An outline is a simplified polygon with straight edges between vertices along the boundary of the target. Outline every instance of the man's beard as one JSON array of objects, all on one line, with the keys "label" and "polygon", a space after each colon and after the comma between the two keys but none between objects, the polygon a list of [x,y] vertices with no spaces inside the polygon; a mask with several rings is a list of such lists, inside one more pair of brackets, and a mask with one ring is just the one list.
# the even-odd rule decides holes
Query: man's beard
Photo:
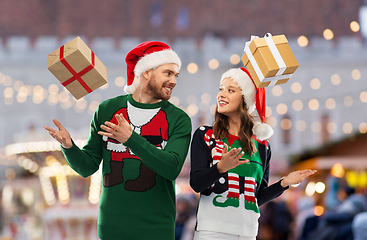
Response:
[{"label": "man's beard", "polygon": [[147,92],[151,95],[153,99],[162,100],[169,100],[172,90],[168,95],[163,93],[162,89],[164,84],[160,86],[156,83],[156,79],[154,74],[152,74],[151,78],[148,83],[147,88]]}]

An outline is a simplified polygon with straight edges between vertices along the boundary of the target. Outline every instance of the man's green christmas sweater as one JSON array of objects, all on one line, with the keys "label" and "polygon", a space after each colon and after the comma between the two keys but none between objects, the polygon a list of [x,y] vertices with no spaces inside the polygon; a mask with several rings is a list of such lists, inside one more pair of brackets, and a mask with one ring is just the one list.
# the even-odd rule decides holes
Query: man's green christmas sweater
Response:
[{"label": "man's green christmas sweater", "polygon": [[[99,106],[93,117],[87,144],[81,150],[74,144],[72,148],[62,150],[69,165],[83,177],[88,177],[98,170],[100,164],[103,158],[103,185],[99,205],[98,234],[102,240],[117,239],[174,239],[175,210],[175,186],[174,181],[179,174],[186,157],[190,141],[192,127],[190,119],[186,113],[166,100],[153,104],[143,104],[135,101],[131,95],[123,95],[103,102]],[[97,135],[101,130],[100,126],[108,121],[118,124],[115,115],[121,113],[130,124],[133,130],[131,137],[123,144],[113,139]]]}]

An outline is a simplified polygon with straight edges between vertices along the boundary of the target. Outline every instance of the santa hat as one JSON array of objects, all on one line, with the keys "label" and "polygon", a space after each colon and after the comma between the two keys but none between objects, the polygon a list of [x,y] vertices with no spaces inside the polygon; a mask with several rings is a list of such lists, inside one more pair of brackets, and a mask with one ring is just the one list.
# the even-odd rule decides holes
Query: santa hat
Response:
[{"label": "santa hat", "polygon": [[127,66],[127,84],[124,88],[124,91],[129,94],[133,94],[140,81],[140,75],[144,72],[155,68],[165,64],[172,63],[177,64],[180,70],[181,65],[181,61],[177,54],[166,44],[162,42],[154,41],[148,41],[142,43],[138,45],[134,48],[127,54],[125,59]]},{"label": "santa hat", "polygon": [[244,68],[232,68],[227,71],[222,75],[221,79],[221,83],[226,78],[230,78],[234,80],[238,85],[241,89],[241,92],[248,107],[248,112],[251,113],[255,110],[255,106],[261,121],[262,122],[256,122],[252,130],[254,134],[258,139],[262,141],[269,138],[273,135],[273,130],[270,125],[265,123],[266,101],[266,96],[264,88],[257,88],[253,81],[253,80],[249,72]]}]

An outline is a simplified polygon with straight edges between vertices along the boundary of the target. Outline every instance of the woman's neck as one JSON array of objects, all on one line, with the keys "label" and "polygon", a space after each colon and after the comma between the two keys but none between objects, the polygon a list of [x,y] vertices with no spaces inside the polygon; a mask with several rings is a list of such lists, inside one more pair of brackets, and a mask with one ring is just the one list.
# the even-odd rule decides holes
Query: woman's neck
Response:
[{"label": "woman's neck", "polygon": [[228,128],[229,133],[233,135],[238,136],[239,130],[240,130],[241,122],[240,118],[238,116],[236,117],[228,117],[229,125],[229,130]]}]

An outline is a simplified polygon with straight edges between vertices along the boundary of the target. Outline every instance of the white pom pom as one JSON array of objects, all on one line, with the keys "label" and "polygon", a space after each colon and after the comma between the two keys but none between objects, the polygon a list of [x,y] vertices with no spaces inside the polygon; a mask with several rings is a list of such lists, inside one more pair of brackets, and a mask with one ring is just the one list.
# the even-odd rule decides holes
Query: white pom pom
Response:
[{"label": "white pom pom", "polygon": [[265,123],[258,123],[256,124],[255,124],[252,130],[255,136],[261,141],[268,139],[273,135],[274,131],[271,127],[271,126]]},{"label": "white pom pom", "polygon": [[135,91],[140,82],[140,78],[135,76],[134,80],[132,84],[128,86],[129,85],[125,85],[124,88],[125,93],[129,94],[133,94]]},{"label": "white pom pom", "polygon": [[129,94],[133,94],[135,92],[136,88],[134,85],[129,85],[131,86],[125,85],[124,88],[125,93]]}]

